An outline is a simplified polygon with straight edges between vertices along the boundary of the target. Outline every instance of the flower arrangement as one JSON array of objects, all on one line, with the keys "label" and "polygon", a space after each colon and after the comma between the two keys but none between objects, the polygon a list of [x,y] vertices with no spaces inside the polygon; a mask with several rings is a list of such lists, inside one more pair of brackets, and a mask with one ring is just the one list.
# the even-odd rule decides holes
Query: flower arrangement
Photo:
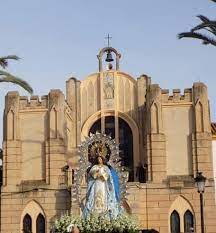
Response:
[{"label": "flower arrangement", "polygon": [[136,233],[139,231],[138,228],[136,221],[130,216],[126,214],[121,214],[123,215],[120,215],[116,218],[111,220],[105,216],[101,216],[93,215],[85,219],[84,219],[80,217],[68,215],[64,215],[59,219],[55,221],[55,226],[54,224],[55,232],[58,233],[66,233],[70,232],[70,226],[74,225],[78,227],[80,233]]}]

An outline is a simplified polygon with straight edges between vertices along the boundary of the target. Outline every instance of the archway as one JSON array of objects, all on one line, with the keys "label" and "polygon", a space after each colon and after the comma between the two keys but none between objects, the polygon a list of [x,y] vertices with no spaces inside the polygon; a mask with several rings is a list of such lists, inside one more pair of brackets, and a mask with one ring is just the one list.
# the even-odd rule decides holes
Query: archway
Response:
[{"label": "archway", "polygon": [[[122,160],[122,165],[126,167],[128,169],[129,173],[129,181],[134,181],[134,170],[133,149],[133,134],[131,129],[127,122],[121,118],[119,118],[119,142],[120,156]],[[105,119],[105,134],[110,135],[114,140],[115,136],[115,117],[113,116],[106,116]],[[101,119],[98,119],[91,127],[89,131],[89,135],[91,133],[96,133],[96,131],[97,131],[101,132]]]},{"label": "archway", "polygon": [[[135,121],[127,114],[123,113],[119,111],[117,113],[113,110],[107,110],[102,113],[103,112],[99,111],[94,114],[87,119],[82,126],[81,133],[81,140],[85,140],[85,136],[86,138],[89,134],[91,127],[97,122],[99,128],[101,127],[101,123],[97,120],[101,119],[101,116],[105,117],[105,118],[110,116],[114,117],[115,115],[115,119],[117,116],[119,120],[121,119],[125,121],[129,127],[132,132],[133,150],[133,168],[134,174],[133,179],[129,180],[131,181],[136,179],[135,174],[135,172],[141,161],[139,150],[140,145],[139,140],[139,130],[137,125]],[[119,142],[119,138],[115,138],[117,142]],[[119,129],[119,126],[114,126],[118,129]],[[109,130],[113,131],[114,129],[111,130],[111,126]]]}]

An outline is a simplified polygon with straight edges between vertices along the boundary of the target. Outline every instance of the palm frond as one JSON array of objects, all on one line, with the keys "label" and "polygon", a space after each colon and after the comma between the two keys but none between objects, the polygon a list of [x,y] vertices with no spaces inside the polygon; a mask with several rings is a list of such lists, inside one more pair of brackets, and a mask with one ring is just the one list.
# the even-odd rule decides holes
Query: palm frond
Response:
[{"label": "palm frond", "polygon": [[216,46],[216,40],[207,36],[201,34],[196,32],[184,32],[179,34],[178,33],[178,37],[179,39],[186,38],[193,38],[202,40],[204,44],[211,44],[215,46]]},{"label": "palm frond", "polygon": [[33,94],[33,90],[31,86],[25,81],[19,78],[14,76],[7,72],[0,70],[0,83],[3,82],[8,82],[16,84],[20,86],[31,94]]},{"label": "palm frond", "polygon": [[216,21],[208,21],[210,22],[205,22],[198,25],[191,29],[191,32],[193,32],[204,29],[208,28],[211,30],[209,30],[212,34],[216,35]]},{"label": "palm frond", "polygon": [[19,60],[20,58],[18,56],[14,55],[7,55],[9,56],[1,57],[0,58],[0,66],[4,68],[6,68],[8,65],[8,60]]},{"label": "palm frond", "polygon": [[201,21],[206,23],[210,22],[210,19],[203,15],[197,15],[197,16]]}]

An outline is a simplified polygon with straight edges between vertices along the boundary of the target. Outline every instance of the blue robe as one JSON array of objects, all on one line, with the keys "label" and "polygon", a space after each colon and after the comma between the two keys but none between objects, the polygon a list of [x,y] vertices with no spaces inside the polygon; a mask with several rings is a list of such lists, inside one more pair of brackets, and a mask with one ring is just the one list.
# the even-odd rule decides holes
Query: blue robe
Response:
[{"label": "blue robe", "polygon": [[120,210],[119,199],[120,201],[119,188],[119,183],[118,176],[115,170],[111,167],[104,165],[100,166],[95,164],[90,170],[88,176],[88,182],[86,198],[86,203],[83,212],[84,219],[92,214],[97,214],[102,216],[106,216],[112,219],[118,216]]}]

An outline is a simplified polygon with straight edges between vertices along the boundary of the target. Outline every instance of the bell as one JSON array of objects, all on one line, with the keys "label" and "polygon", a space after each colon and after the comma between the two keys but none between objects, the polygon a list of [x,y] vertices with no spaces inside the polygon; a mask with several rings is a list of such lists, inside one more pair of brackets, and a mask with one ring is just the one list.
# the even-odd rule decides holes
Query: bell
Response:
[{"label": "bell", "polygon": [[106,62],[110,62],[114,61],[112,57],[111,51],[109,50],[108,50],[106,59],[105,60]]}]

